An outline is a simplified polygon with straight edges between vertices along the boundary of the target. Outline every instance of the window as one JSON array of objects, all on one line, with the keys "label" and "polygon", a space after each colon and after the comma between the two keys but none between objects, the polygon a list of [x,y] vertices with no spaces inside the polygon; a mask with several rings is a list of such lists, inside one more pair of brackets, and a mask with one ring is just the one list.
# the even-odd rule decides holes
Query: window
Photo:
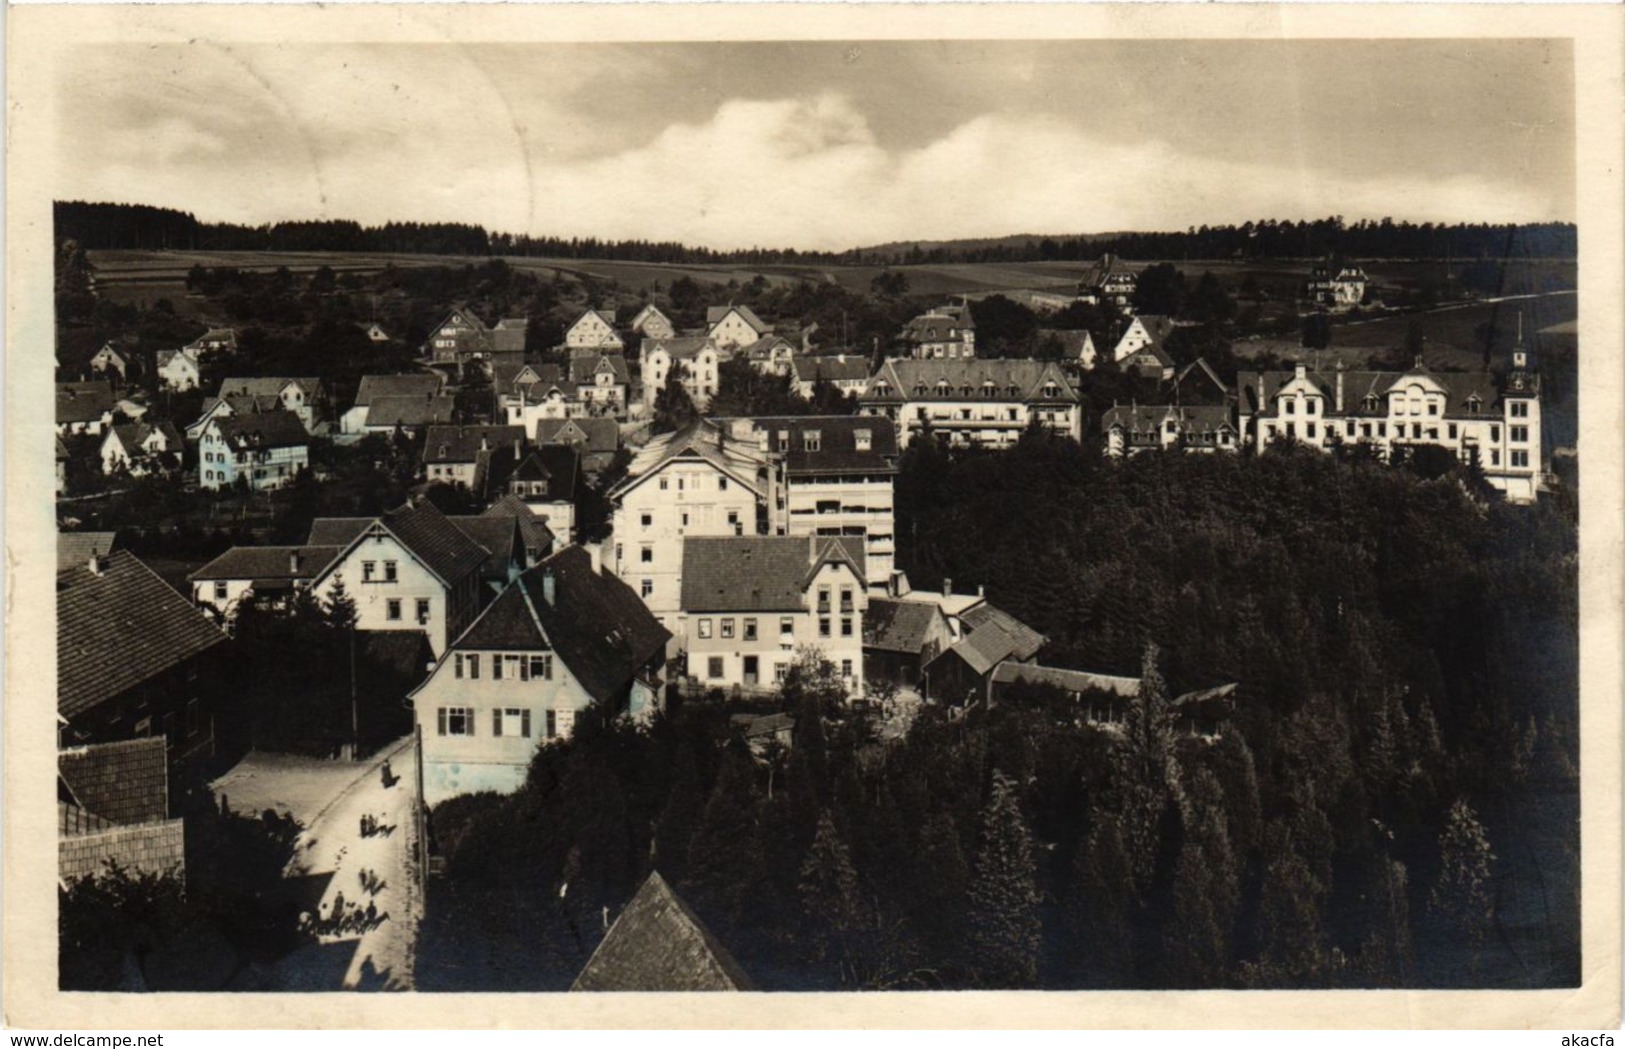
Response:
[{"label": "window", "polygon": [[844,615],[841,619],[841,637],[853,637],[853,619]]},{"label": "window", "polygon": [[643,545],[640,550],[640,563],[648,564],[653,562],[653,550],[651,545]]},{"label": "window", "polygon": [[831,635],[831,619],[827,616],[819,617],[819,637],[828,639]]},{"label": "window", "polygon": [[712,620],[709,618],[700,618],[697,623],[697,636],[701,639],[710,639],[712,636]]},{"label": "window", "polygon": [[668,479],[664,477],[659,479],[659,489],[663,491],[668,490]]},{"label": "window", "polygon": [[503,709],[493,709],[493,735],[497,737],[507,736],[528,738],[531,733],[529,710],[518,708],[505,708]]},{"label": "window", "polygon": [[374,582],[376,571],[376,562],[372,561],[363,561],[362,566],[362,582]]},{"label": "window", "polygon": [[1500,449],[1490,449],[1490,464],[1493,466],[1500,466]]},{"label": "window", "polygon": [[1482,406],[1480,399],[1475,396],[1468,400],[1466,405],[1467,411],[1471,414],[1478,414]]},{"label": "window", "polygon": [[430,618],[430,599],[424,598],[417,598],[415,604],[415,616],[416,620],[419,625],[427,625]]},{"label": "window", "polygon": [[725,617],[720,620],[721,637],[725,639],[732,639],[735,635],[735,620],[731,617]]},{"label": "window", "polygon": [[1512,425],[1509,431],[1510,441],[1518,443],[1526,443],[1528,440],[1528,427],[1525,425]]},{"label": "window", "polygon": [[1527,467],[1529,464],[1528,452],[1524,450],[1513,450],[1510,454],[1510,463],[1512,467],[1519,468]]},{"label": "window", "polygon": [[466,655],[466,663],[468,670],[470,679],[477,680],[480,678],[480,656],[476,653],[471,653]]},{"label": "window", "polygon": [[641,514],[640,522],[641,527],[646,529],[652,526],[652,514],[647,512]]},{"label": "window", "polygon": [[649,579],[642,579],[640,585],[640,593],[643,598],[647,598],[652,595],[654,588],[653,580]]},{"label": "window", "polygon": [[803,433],[804,450],[808,452],[817,452],[821,450],[821,431],[817,430],[805,430]]},{"label": "window", "polygon": [[840,592],[840,609],[843,614],[850,614],[853,610],[853,591],[849,588],[842,588]]},{"label": "window", "polygon": [[780,631],[781,635],[792,635],[794,631],[794,621],[792,617],[781,617],[780,622]]},{"label": "window", "polygon": [[825,587],[818,590],[817,599],[817,610],[821,613],[829,613],[831,606],[831,592],[829,588]]},{"label": "window", "polygon": [[472,708],[464,707],[443,707],[438,709],[438,734],[442,736],[474,736],[474,720]]},{"label": "window", "polygon": [[1319,401],[1311,398],[1306,400],[1306,414],[1313,415],[1318,415]]},{"label": "window", "polygon": [[458,679],[462,679],[464,675],[464,657],[462,653],[456,653],[454,659],[454,676]]},{"label": "window", "polygon": [[1318,429],[1317,424],[1313,422],[1306,423],[1306,434],[1307,438],[1313,440],[1318,438]]},{"label": "window", "polygon": [[225,600],[228,595],[228,585],[226,581],[222,580],[214,582],[214,596],[216,600]]},{"label": "window", "polygon": [[860,451],[867,451],[871,449],[872,445],[872,431],[868,429],[858,429],[854,431],[855,450]]},{"label": "window", "polygon": [[1456,424],[1452,423],[1447,425],[1447,435],[1449,440],[1456,440],[1458,436],[1458,429]]},{"label": "window", "polygon": [[853,677],[853,661],[850,659],[843,659],[841,662],[841,673],[843,677],[848,678]]},{"label": "window", "polygon": [[532,680],[551,680],[553,663],[551,654],[533,654],[528,657],[528,677]]},{"label": "window", "polygon": [[708,658],[707,669],[707,674],[708,678],[713,680],[720,679],[724,676],[724,659],[720,656],[712,656]]},{"label": "window", "polygon": [[399,621],[402,617],[402,601],[399,599],[388,599],[386,617],[389,621]]},{"label": "window", "polygon": [[1509,403],[1509,413],[1511,417],[1518,418],[1527,418],[1529,413],[1529,406],[1527,402],[1519,401],[1513,401]]},{"label": "window", "polygon": [[545,712],[545,726],[546,738],[551,739],[557,735],[557,719],[555,710],[550,709]]},{"label": "window", "polygon": [[728,488],[729,481],[727,477],[723,476],[718,478],[718,491],[726,491]]},{"label": "window", "polygon": [[1285,414],[1290,415],[1294,415],[1296,410],[1296,401],[1288,399],[1284,401],[1285,410]]},{"label": "window", "polygon": [[493,653],[491,662],[492,664],[492,681],[498,681],[503,678],[504,658],[500,653]]},{"label": "window", "polygon": [[1490,440],[1493,442],[1500,442],[1500,426],[1491,426],[1490,431]]},{"label": "window", "polygon": [[758,622],[756,618],[745,618],[743,621],[743,640],[748,641],[755,641],[758,637]]}]

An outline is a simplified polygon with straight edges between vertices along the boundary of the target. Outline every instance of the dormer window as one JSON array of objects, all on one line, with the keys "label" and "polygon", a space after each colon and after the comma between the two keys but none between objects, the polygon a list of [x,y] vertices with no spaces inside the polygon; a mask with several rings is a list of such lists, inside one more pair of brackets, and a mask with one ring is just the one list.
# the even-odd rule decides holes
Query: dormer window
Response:
[{"label": "dormer window", "polygon": [[803,438],[804,450],[808,452],[817,452],[821,450],[821,431],[815,430],[807,430],[803,432]]},{"label": "dormer window", "polygon": [[1466,403],[1466,409],[1469,414],[1479,414],[1482,407],[1482,400],[1475,394],[1470,397]]},{"label": "dormer window", "polygon": [[781,430],[777,432],[777,447],[780,452],[787,451],[789,446],[789,430]]},{"label": "dormer window", "polygon": [[1378,410],[1378,399],[1373,395],[1367,395],[1362,402],[1362,406],[1365,411],[1372,412]]},{"label": "dormer window", "polygon": [[1049,382],[1043,388],[1043,395],[1047,398],[1054,398],[1059,396],[1059,388],[1054,382]]}]

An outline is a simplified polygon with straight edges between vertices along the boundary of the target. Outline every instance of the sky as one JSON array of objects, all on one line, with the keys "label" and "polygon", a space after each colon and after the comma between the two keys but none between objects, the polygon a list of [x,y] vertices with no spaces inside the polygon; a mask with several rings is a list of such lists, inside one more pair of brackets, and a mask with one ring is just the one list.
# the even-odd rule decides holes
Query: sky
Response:
[{"label": "sky", "polygon": [[1263,219],[1384,218],[1447,222],[1575,220],[1573,61],[1566,41],[950,41],[634,44],[305,44],[237,46],[199,40],[183,45],[85,45],[63,70],[57,88],[57,198],[136,202],[186,209],[202,220],[257,223],[314,218],[468,222],[519,234],[683,241],[717,248],[776,247],[835,250],[902,240],[1171,229]]}]

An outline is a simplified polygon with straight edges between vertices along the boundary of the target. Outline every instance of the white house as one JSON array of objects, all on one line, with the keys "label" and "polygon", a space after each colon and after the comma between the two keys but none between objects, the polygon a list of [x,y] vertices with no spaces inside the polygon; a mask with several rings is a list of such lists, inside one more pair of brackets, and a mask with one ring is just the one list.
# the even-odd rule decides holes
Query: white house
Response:
[{"label": "white house", "polygon": [[234,328],[213,328],[186,346],[196,358],[201,359],[216,355],[234,355],[237,351],[237,338]]},{"label": "white house", "polygon": [[1149,348],[1160,348],[1175,327],[1172,318],[1160,315],[1141,314],[1134,316],[1113,349],[1113,360],[1120,363],[1129,357]]},{"label": "white house", "polygon": [[589,310],[583,312],[565,331],[565,344],[571,351],[592,349],[618,351],[625,350],[624,339],[615,331],[615,318],[612,310]]},{"label": "white house", "polygon": [[627,411],[630,379],[625,357],[618,353],[608,354],[585,354],[572,357],[569,363],[569,381],[577,411],[571,414],[625,418]]},{"label": "white house", "polygon": [[644,306],[633,319],[630,325],[631,332],[641,338],[669,338],[676,335],[675,327],[669,318],[657,307],[651,303]]},{"label": "white house", "polygon": [[222,622],[232,622],[240,609],[251,603],[271,607],[285,607],[296,591],[308,587],[343,550],[337,546],[240,546],[232,548],[188,576],[193,603],[212,609]]},{"label": "white house", "polygon": [[89,361],[90,370],[99,375],[106,375],[110,372],[116,372],[120,380],[126,379],[129,362],[127,357],[111,342],[106,342]]},{"label": "white house", "polygon": [[482,791],[510,793],[522,787],[537,747],[571,735],[578,715],[593,703],[635,717],[646,716],[658,705],[668,634],[622,581],[598,569],[588,551],[572,545],[516,578],[466,630],[459,632],[428,678],[410,696],[423,743],[424,801],[432,806],[454,796]]},{"label": "white house", "polygon": [[479,496],[484,494],[494,451],[503,450],[517,462],[526,440],[526,432],[521,426],[449,425],[434,425],[427,428],[423,453],[424,475],[430,481],[462,486]]},{"label": "white house", "polygon": [[730,350],[754,343],[764,336],[772,333],[773,327],[763,321],[747,306],[731,305],[707,308],[706,335],[722,350]]},{"label": "white house", "polygon": [[539,419],[566,419],[580,410],[574,402],[572,389],[557,364],[519,364],[494,366],[494,388],[500,413],[507,425],[519,426],[530,432]]},{"label": "white house", "polygon": [[863,682],[863,616],[869,600],[861,542],[835,537],[789,536],[695,537],[684,543],[679,644],[687,654],[687,674],[705,687],[769,687],[781,681],[802,648],[813,647],[835,665],[849,693],[861,693]]},{"label": "white house", "polygon": [[103,473],[110,475],[122,469],[132,476],[141,476],[151,473],[169,473],[181,469],[184,447],[180,435],[168,421],[153,425],[142,421],[109,427],[99,449]]},{"label": "white house", "polygon": [[870,359],[860,354],[835,354],[815,356],[794,356],[789,362],[791,381],[795,392],[804,399],[811,400],[819,381],[826,382],[842,394],[861,395],[867,387],[870,374]]},{"label": "white house", "polygon": [[890,418],[897,428],[899,446],[905,448],[917,433],[929,430],[940,442],[1000,448],[1012,445],[1031,422],[1074,440],[1081,439],[1081,396],[1057,362],[1010,358],[981,360],[887,360],[860,399],[862,415]]},{"label": "white house", "polygon": [[561,444],[526,450],[514,460],[504,458],[504,468],[512,464],[505,476],[493,477],[491,487],[493,496],[513,496],[524,504],[534,516],[543,519],[560,544],[574,541],[576,488],[581,474],[581,455],[575,447]]},{"label": "white house", "polygon": [[901,339],[906,346],[909,356],[920,359],[970,359],[975,357],[975,322],[967,303],[933,308],[909,321],[902,331]]},{"label": "white house", "polygon": [[1130,309],[1137,286],[1137,275],[1125,266],[1120,259],[1109,253],[1104,255],[1080,283],[1080,297],[1083,301],[1113,306],[1123,311]]},{"label": "white house", "polygon": [[307,546],[336,547],[341,551],[312,579],[312,593],[322,602],[328,601],[341,579],[346,593],[355,603],[358,629],[367,630],[422,631],[436,656],[478,616],[482,599],[481,576],[490,553],[426,500],[416,500],[376,518],[317,518],[312,524]]},{"label": "white house", "polygon": [[1362,268],[1353,264],[1334,265],[1324,262],[1316,265],[1304,287],[1304,297],[1316,305],[1339,311],[1351,309],[1359,305],[1364,299],[1368,285],[1368,279]]},{"label": "white house", "polygon": [[358,327],[371,343],[380,344],[390,342],[390,337],[383,327],[375,321],[368,323],[358,323]]},{"label": "white house", "polygon": [[198,388],[201,376],[198,358],[195,351],[189,347],[184,347],[178,350],[159,350],[156,357],[161,388],[182,392]]},{"label": "white house", "polygon": [[654,438],[632,458],[626,477],[607,493],[613,507],[612,525],[613,555],[605,560],[612,571],[632,586],[663,624],[674,627],[680,603],[683,543],[686,537],[754,535],[767,529],[770,509],[779,501],[774,463],[753,440],[730,439],[723,427],[706,420],[697,420],[679,431]]},{"label": "white house", "polygon": [[256,491],[279,488],[293,481],[300,471],[309,467],[309,436],[299,418],[289,411],[274,411],[254,414],[214,417],[205,427],[199,440],[199,485],[212,490],[230,487],[241,477]]},{"label": "white house", "polygon": [[1464,461],[1477,461],[1489,483],[1516,503],[1536,500],[1543,474],[1539,381],[1520,342],[1506,378],[1499,382],[1491,371],[1433,373],[1419,362],[1407,372],[1311,371],[1301,362],[1292,372],[1245,372],[1238,374],[1239,424],[1244,438],[1261,451],[1278,438],[1327,450],[1341,444],[1366,444],[1386,459],[1402,448],[1437,444]]},{"label": "white house", "polygon": [[698,407],[703,410],[718,390],[720,351],[714,338],[707,336],[657,339],[644,339],[642,346],[640,376],[645,404],[652,408],[660,391],[665,385],[673,369],[677,370],[680,382]]},{"label": "white house", "polygon": [[232,398],[253,398],[257,404],[274,399],[282,410],[290,412],[297,416],[308,432],[314,432],[318,424],[326,418],[327,396],[325,388],[320,379],[312,377],[230,377],[222,381],[217,397],[219,402],[228,402]]}]

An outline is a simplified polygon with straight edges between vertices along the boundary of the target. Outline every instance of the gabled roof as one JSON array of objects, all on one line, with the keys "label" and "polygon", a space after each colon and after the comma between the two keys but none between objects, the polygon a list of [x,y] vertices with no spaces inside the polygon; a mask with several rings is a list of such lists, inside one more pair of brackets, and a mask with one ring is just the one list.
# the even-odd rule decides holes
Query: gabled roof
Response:
[{"label": "gabled roof", "polygon": [[115,403],[111,386],[105,381],[57,383],[55,419],[58,424],[85,423],[99,420],[112,411]]},{"label": "gabled roof", "polygon": [[57,571],[61,571],[78,566],[87,566],[92,554],[106,555],[117,548],[117,531],[78,531],[74,532],[57,532]]},{"label": "gabled roof", "polygon": [[1134,405],[1130,406],[1117,405],[1103,413],[1100,426],[1104,433],[1118,428],[1134,433],[1146,433],[1160,430],[1172,419],[1182,433],[1218,432],[1225,429],[1235,431],[1236,427],[1231,421],[1230,409],[1225,406]]},{"label": "gabled roof", "polygon": [[732,480],[759,494],[757,471],[767,465],[767,457],[751,443],[736,439],[730,440],[718,423],[701,418],[693,421],[676,431],[653,438],[634,457],[628,467],[627,476],[608,493],[609,499],[617,499],[656,474],[669,463],[678,459],[702,460],[728,475]]},{"label": "gabled roof", "polygon": [[595,316],[611,329],[615,327],[615,315],[612,310],[592,309],[586,309],[568,326],[572,329],[589,317]]},{"label": "gabled roof", "polygon": [[569,365],[569,378],[571,383],[578,386],[592,384],[596,381],[597,372],[607,369],[614,375],[614,383],[624,385],[630,382],[629,370],[624,355],[619,353],[611,354],[585,354],[571,358]]},{"label": "gabled roof", "polygon": [[[1487,371],[1453,372],[1434,372],[1422,366],[1404,372],[1381,372],[1345,370],[1342,374],[1344,389],[1342,415],[1386,418],[1388,414],[1386,399],[1395,386],[1410,378],[1418,378],[1438,384],[1446,393],[1446,417],[1473,418],[1498,412],[1502,397],[1493,374]],[[1238,372],[1236,389],[1242,411],[1259,415],[1261,403],[1266,415],[1274,412],[1274,400],[1281,388],[1295,379],[1295,372],[1290,371]],[[1305,379],[1325,398],[1328,405],[1335,405],[1338,372],[1306,370]],[[1481,407],[1477,415],[1469,411],[1469,403],[1476,399]],[[1375,398],[1375,406],[1367,409],[1365,402],[1368,397]]]},{"label": "gabled roof", "polygon": [[547,552],[552,549],[555,537],[547,526],[543,517],[536,514],[519,497],[506,493],[484,511],[483,516],[512,518],[517,522],[524,545],[527,550]]},{"label": "gabled roof", "polygon": [[273,411],[253,414],[218,416],[209,423],[232,450],[268,449],[308,445],[309,435],[298,415],[289,411]]},{"label": "gabled roof", "polygon": [[454,396],[441,394],[420,394],[399,396],[389,395],[376,397],[369,406],[363,426],[371,428],[392,427],[396,426],[415,427],[450,422],[454,416],[456,400]]},{"label": "gabled roof", "polygon": [[1137,322],[1150,339],[1149,346],[1160,347],[1176,326],[1172,318],[1166,315],[1144,314],[1137,314],[1132,318],[1130,328]]},{"label": "gabled roof", "polygon": [[571,991],[737,991],[754,989],[750,981],[733,958],[656,871],[652,871],[642,886],[608,931],[573,984]]},{"label": "gabled roof", "polygon": [[202,335],[188,345],[194,348],[210,343],[222,342],[235,347],[236,343],[236,334],[233,328],[210,328]]},{"label": "gabled roof", "polygon": [[655,304],[649,303],[643,306],[634,317],[630,326],[633,331],[641,332],[652,315],[660,318],[670,325],[670,320]]},{"label": "gabled roof", "polygon": [[1206,392],[1222,401],[1228,400],[1233,394],[1231,387],[1222,380],[1205,358],[1198,357],[1179,372],[1172,382],[1175,391],[1181,401],[1193,393],[1199,395]]},{"label": "gabled roof", "polygon": [[575,445],[587,454],[612,453],[620,446],[620,429],[615,419],[606,417],[580,417],[563,419],[541,419],[536,422],[535,443],[542,446],[557,444]]},{"label": "gabled roof", "polygon": [[532,364],[521,361],[515,362],[504,361],[492,364],[493,388],[498,394],[510,396],[519,394],[522,387],[530,391],[545,390],[563,385],[562,369],[556,364]]},{"label": "gabled roof", "polygon": [[806,610],[805,595],[814,572],[826,561],[838,560],[850,563],[861,584],[865,565],[861,538],[802,536],[742,536],[738,537],[689,537],[684,541],[681,607],[685,613],[724,612],[792,612]]},{"label": "gabled roof", "polygon": [[668,338],[644,338],[641,347],[642,358],[648,360],[650,354],[658,350],[663,350],[675,359],[686,359],[693,358],[706,349],[716,351],[717,347],[714,339],[707,335],[697,336],[676,336]]},{"label": "gabled roof", "polygon": [[298,385],[308,397],[316,396],[322,389],[321,380],[313,377],[282,377],[230,377],[223,379],[217,397],[226,398],[233,396],[264,397],[280,397],[285,387],[291,384]]},{"label": "gabled roof", "polygon": [[731,305],[708,307],[706,319],[707,328],[713,328],[726,319],[730,313],[735,313],[760,335],[773,331],[772,326],[763,321],[747,306]]},{"label": "gabled roof", "polygon": [[158,350],[155,359],[158,368],[163,369],[178,358],[190,364],[194,372],[198,367],[198,358],[195,350],[190,347],[184,347],[177,350]]},{"label": "gabled roof", "polygon": [[580,472],[580,454],[576,447],[566,445],[550,445],[531,449],[516,462],[505,456],[503,462],[493,466],[490,489],[504,489],[513,480],[548,481],[547,499],[556,502],[572,502]]},{"label": "gabled roof", "polygon": [[127,451],[137,449],[156,432],[161,437],[165,452],[176,452],[182,448],[182,442],[178,432],[170,422],[164,421],[155,425],[143,422],[132,423],[114,426],[110,432]]},{"label": "gabled roof", "polygon": [[341,552],[343,544],[315,546],[240,546],[232,548],[186,577],[193,581],[224,580],[279,581],[307,580],[319,577]]},{"label": "gabled roof", "polygon": [[510,564],[523,567],[525,563],[525,545],[516,519],[511,516],[452,516],[447,519],[468,537],[490,553],[481,568],[482,578],[506,582]]},{"label": "gabled roof", "polygon": [[[951,401],[976,400],[1034,403],[1077,403],[1080,399],[1076,390],[1056,362],[1022,358],[994,359],[889,359],[874,377],[861,399],[865,402]],[[1056,390],[1055,397],[1045,396],[1044,389],[1052,383]]]},{"label": "gabled roof", "polygon": [[[470,538],[428,500],[422,498],[375,518],[318,518],[313,521],[308,539],[309,547],[337,546],[346,554],[376,523],[384,528],[447,586],[451,586],[485,563],[490,554],[488,550]],[[318,576],[324,576],[336,565],[339,559],[335,557]]]},{"label": "gabled roof", "polygon": [[159,735],[114,742],[81,746],[58,751],[58,775],[75,802],[90,814],[117,825],[132,825],[168,819],[168,768],[166,739]]},{"label": "gabled roof", "polygon": [[1061,345],[1063,357],[1067,359],[1082,359],[1087,349],[1093,348],[1092,334],[1086,330],[1058,329],[1038,329],[1037,336],[1040,341],[1054,339]]},{"label": "gabled roof", "polygon": [[904,326],[902,337],[906,342],[921,343],[960,342],[965,341],[967,332],[973,333],[975,328],[974,319],[968,307],[947,305],[934,308],[908,321]]},{"label": "gabled roof", "polygon": [[943,620],[943,632],[947,631],[946,620],[938,606],[923,601],[906,601],[870,597],[863,621],[863,647],[918,656],[925,646],[933,621]]},{"label": "gabled roof", "polygon": [[359,536],[363,534],[376,518],[355,517],[351,518],[317,518],[313,520],[306,544],[315,547],[326,546],[347,547]]},{"label": "gabled roof", "polygon": [[1009,637],[1012,643],[1011,653],[1015,658],[1024,660],[1032,657],[1048,641],[1045,637],[1008,613],[989,603],[984,602],[963,611],[959,618],[971,631],[970,639],[985,628],[991,626],[996,627]]},{"label": "gabled roof", "polygon": [[819,356],[808,355],[794,356],[791,360],[792,373],[798,381],[812,382],[821,378],[831,382],[846,382],[866,380],[870,374],[869,360],[865,356],[840,354]]},{"label": "gabled roof", "polygon": [[[765,435],[769,452],[782,455],[788,476],[812,476],[860,471],[878,474],[895,473],[898,451],[896,430],[884,420],[866,416],[782,416],[778,417],[758,417],[747,420],[755,432]],[[858,450],[859,433],[868,433],[868,450]],[[809,436],[817,433],[816,450]],[[781,448],[780,435],[785,437],[786,446]]]},{"label": "gabled roof", "polygon": [[85,563],[59,572],[57,584],[58,713],[69,719],[225,641],[225,635],[198,610],[131,553],[116,550],[102,561],[103,570],[98,576]]},{"label": "gabled roof", "polygon": [[1053,686],[1069,692],[1102,691],[1125,697],[1132,697],[1137,694],[1141,682],[1138,678],[1097,673],[1012,662],[1006,662],[997,667],[992,674],[992,682],[999,684],[1028,684]]},{"label": "gabled roof", "polygon": [[[628,585],[609,573],[594,570],[589,554],[577,545],[556,552],[517,578],[450,647],[455,650],[552,650],[586,691],[596,700],[613,700],[621,696],[638,672],[662,651],[670,636]],[[553,576],[554,602],[547,602],[544,576]]]},{"label": "gabled roof", "polygon": [[386,398],[403,397],[414,397],[420,401],[427,400],[442,389],[444,377],[437,373],[422,372],[413,374],[391,375],[366,375],[361,378],[357,394],[354,402],[355,406],[371,406]]},{"label": "gabled roof", "polygon": [[423,455],[424,464],[455,464],[475,462],[482,451],[525,442],[524,426],[452,425],[431,425],[427,431]]},{"label": "gabled roof", "polygon": [[739,348],[739,354],[750,360],[763,361],[771,359],[774,354],[781,351],[792,355],[800,353],[802,349],[801,344],[781,334],[769,334]]}]

